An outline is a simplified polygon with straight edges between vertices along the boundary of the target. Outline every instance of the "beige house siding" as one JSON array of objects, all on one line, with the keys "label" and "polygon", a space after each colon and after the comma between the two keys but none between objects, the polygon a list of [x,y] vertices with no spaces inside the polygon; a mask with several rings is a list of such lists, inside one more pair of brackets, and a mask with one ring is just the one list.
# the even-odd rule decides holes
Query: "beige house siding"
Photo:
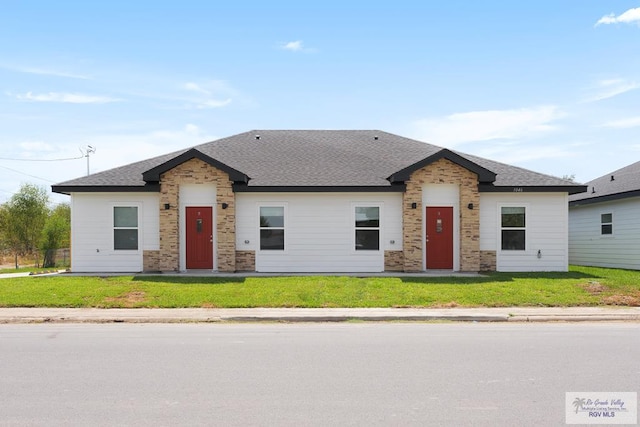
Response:
[{"label": "beige house siding", "polygon": [[[414,172],[406,183],[406,188],[403,201],[403,232],[404,272],[417,272],[423,270],[424,264],[423,241],[424,241],[423,230],[424,208],[423,203],[423,189],[426,184],[453,184],[459,186],[460,226],[460,254],[460,271],[480,271],[479,226],[479,203],[478,178],[476,174],[446,159],[441,159]],[[416,209],[412,208],[412,203],[416,203]],[[469,209],[470,204],[473,204],[473,209]]]},{"label": "beige house siding", "polygon": [[[191,159],[162,174],[160,181],[160,241],[159,270],[164,271],[176,271],[180,269],[179,261],[180,255],[179,235],[180,205],[179,195],[180,185],[185,184],[212,183],[216,185],[216,246],[214,250],[217,260],[218,271],[225,272],[232,272],[236,270],[235,261],[235,210],[234,195],[228,174],[198,159]],[[229,206],[225,209],[221,208],[223,203]],[[169,205],[169,209],[165,209],[165,205]]]}]

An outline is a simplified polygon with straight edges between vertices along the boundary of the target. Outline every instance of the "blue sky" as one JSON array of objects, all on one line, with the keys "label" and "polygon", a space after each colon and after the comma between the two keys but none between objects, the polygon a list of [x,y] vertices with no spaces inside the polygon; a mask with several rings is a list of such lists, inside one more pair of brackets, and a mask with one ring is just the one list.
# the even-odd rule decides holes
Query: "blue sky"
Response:
[{"label": "blue sky", "polygon": [[[480,1],[315,2],[312,6],[303,2],[130,1],[86,2],[25,1],[4,3],[0,21],[0,204],[26,182],[44,186],[85,175],[87,164],[81,153],[89,144],[97,149],[89,159],[92,173],[252,129],[379,129],[556,176],[573,175],[582,183],[639,160],[640,150],[640,1],[565,0],[526,2]],[[55,195],[53,201],[66,201],[64,196]]]}]

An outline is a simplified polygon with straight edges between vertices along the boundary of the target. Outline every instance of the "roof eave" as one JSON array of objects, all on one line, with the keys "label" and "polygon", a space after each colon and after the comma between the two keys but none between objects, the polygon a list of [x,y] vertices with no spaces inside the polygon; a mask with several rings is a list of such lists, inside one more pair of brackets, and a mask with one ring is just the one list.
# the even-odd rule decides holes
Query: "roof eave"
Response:
[{"label": "roof eave", "polygon": [[69,195],[73,193],[100,192],[160,192],[160,185],[156,183],[148,183],[144,185],[65,185],[53,185],[51,188],[54,193]]},{"label": "roof eave", "polygon": [[575,207],[585,205],[618,200],[630,198],[635,197],[640,197],[640,190],[636,190],[606,195],[570,201],[568,206]]},{"label": "roof eave", "polygon": [[237,193],[320,193],[343,192],[350,192],[354,193],[361,192],[405,192],[406,186],[402,184],[398,184],[383,186],[250,186],[243,184],[233,184],[233,191]]},{"label": "roof eave", "polygon": [[526,186],[519,186],[515,185],[509,186],[498,186],[491,184],[481,184],[478,185],[479,192],[497,192],[516,193],[547,192],[565,192],[569,194],[577,194],[586,191],[587,186],[581,185],[548,185]]}]

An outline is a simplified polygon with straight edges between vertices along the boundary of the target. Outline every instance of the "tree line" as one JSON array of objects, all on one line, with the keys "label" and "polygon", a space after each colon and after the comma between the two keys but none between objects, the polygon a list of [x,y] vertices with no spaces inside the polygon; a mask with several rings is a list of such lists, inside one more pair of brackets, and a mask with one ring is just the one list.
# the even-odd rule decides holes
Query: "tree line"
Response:
[{"label": "tree line", "polygon": [[50,207],[50,201],[47,192],[44,188],[31,184],[23,184],[18,192],[13,195],[10,200],[0,206],[0,249],[13,254],[16,268],[19,267],[18,257],[32,255],[36,256],[36,266],[40,265],[42,259],[42,268],[55,267],[55,256],[57,249],[70,247],[70,206],[66,203]]}]

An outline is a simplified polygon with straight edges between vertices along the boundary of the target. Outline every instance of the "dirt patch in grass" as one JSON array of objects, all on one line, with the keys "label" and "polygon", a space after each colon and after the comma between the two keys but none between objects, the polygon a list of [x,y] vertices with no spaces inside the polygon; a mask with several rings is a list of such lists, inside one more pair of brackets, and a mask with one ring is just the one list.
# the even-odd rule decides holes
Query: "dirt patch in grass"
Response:
[{"label": "dirt patch in grass", "polygon": [[634,295],[616,295],[618,294],[608,296],[603,298],[603,303],[610,305],[623,306],[627,306],[640,307],[640,291]]},{"label": "dirt patch in grass", "polygon": [[447,303],[438,304],[433,306],[435,308],[456,308],[460,306],[456,301],[451,301]]},{"label": "dirt patch in grass", "polygon": [[132,291],[125,294],[115,297],[111,297],[105,298],[105,301],[109,303],[117,303],[123,307],[130,308],[145,301],[146,299],[146,293],[141,291]]},{"label": "dirt patch in grass", "polygon": [[581,284],[580,286],[592,295],[599,295],[608,290],[608,288],[600,283],[596,281],[591,281],[585,284]]},{"label": "dirt patch in grass", "polygon": [[602,303],[606,305],[621,306],[640,306],[640,292],[636,292],[629,294],[618,294],[604,295],[611,289],[597,281],[591,281],[587,283],[579,285],[581,287],[586,290],[590,294],[596,296],[602,296]]},{"label": "dirt patch in grass", "polygon": [[219,306],[213,303],[209,302],[206,302],[201,304],[201,308],[209,308],[207,309],[219,308]]}]

